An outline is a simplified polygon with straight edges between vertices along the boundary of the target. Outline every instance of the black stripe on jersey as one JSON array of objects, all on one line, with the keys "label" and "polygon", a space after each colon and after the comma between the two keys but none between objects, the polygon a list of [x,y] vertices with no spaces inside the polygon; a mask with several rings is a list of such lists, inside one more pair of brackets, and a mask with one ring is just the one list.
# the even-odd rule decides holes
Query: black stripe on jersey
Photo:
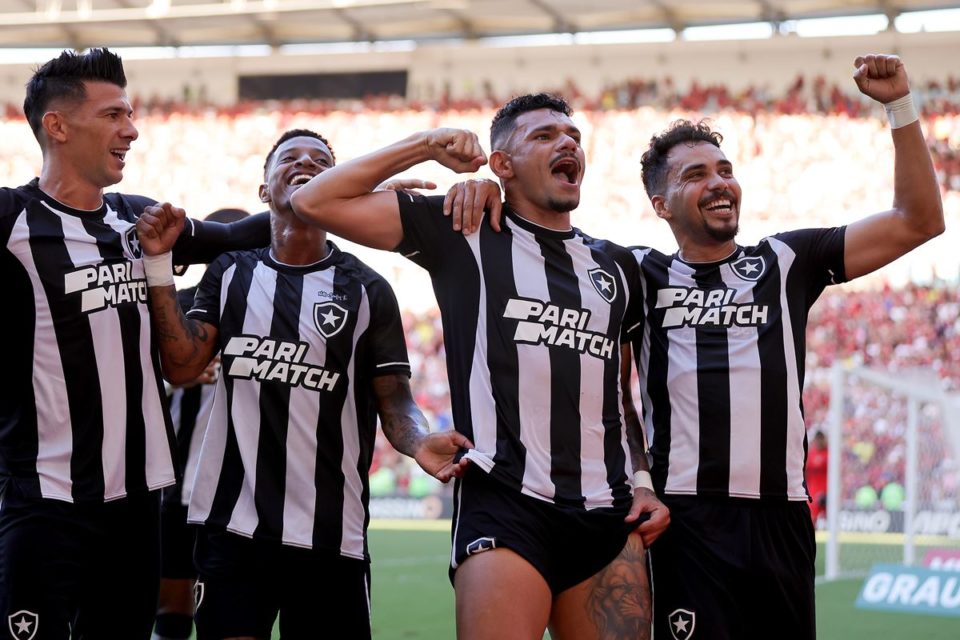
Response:
[{"label": "black stripe on jersey", "polygon": [[[76,366],[76,363],[96,363],[96,358],[91,327],[82,308],[82,295],[65,295],[64,274],[75,267],[66,248],[62,222],[59,216],[38,205],[27,210],[26,219],[31,238],[31,252],[50,307],[64,376],[72,431],[73,450],[71,458],[72,497],[78,501],[103,499],[105,489],[102,463],[103,415],[99,377],[91,372],[88,366]],[[76,321],[59,322],[65,318]]]},{"label": "black stripe on jersey", "polygon": [[[729,360],[727,330],[724,326],[700,326],[696,328],[697,376],[697,386],[699,414],[699,464],[697,478],[697,492],[720,486],[730,486],[731,418]],[[719,270],[711,265],[708,278],[699,272],[694,273],[693,277],[700,289],[707,291],[724,287]]]},{"label": "black stripe on jersey", "polygon": [[[287,383],[264,381],[260,383],[259,405],[260,425],[257,449],[257,465],[254,499],[259,518],[254,536],[277,540],[282,539],[282,531],[287,455],[285,451],[290,418],[289,411],[291,388]],[[299,324],[303,284],[303,276],[278,272],[273,299],[273,312],[269,334],[271,338],[297,343],[300,339]]]},{"label": "black stripe on jersey", "polygon": [[[579,396],[581,373],[580,353],[573,349],[549,348],[550,368],[551,404],[550,421],[551,479],[556,489],[555,502],[583,508],[585,501],[580,483],[581,473],[581,418],[579,411],[575,413],[565,409],[570,405],[569,394],[575,393]],[[551,303],[567,309],[582,309],[582,304],[578,279],[570,256],[566,251],[562,240],[545,237],[536,237],[545,261],[547,287]],[[570,384],[575,384],[577,388],[571,389]]]},{"label": "black stripe on jersey", "polygon": [[[470,251],[459,248],[448,253],[445,257],[446,269],[430,273],[435,282],[434,290],[438,305],[441,310],[442,334],[445,346],[447,374],[451,396],[452,415],[457,416],[456,430],[471,440],[475,438],[471,406],[470,379],[475,351],[480,310],[480,270]],[[480,232],[480,243],[485,244],[484,239],[493,231],[486,228],[490,225],[483,225]],[[466,240],[462,236],[453,241],[466,244]],[[506,228],[502,233],[510,233]]]},{"label": "black stripe on jersey", "polygon": [[[626,473],[626,456],[621,441],[624,425],[620,395],[610,390],[620,389],[620,369],[621,357],[619,340],[613,358],[604,364],[602,419],[604,427],[604,459],[607,472],[607,482],[613,488],[612,495],[615,505],[630,498],[631,492]],[[625,318],[628,295],[637,295],[640,290],[638,280],[633,283],[620,282],[622,295],[618,295],[611,306],[607,335],[623,335],[622,322]],[[591,254],[595,262],[606,267],[610,257],[592,247]],[[635,262],[629,254],[627,259],[634,264],[627,266],[634,271],[626,271],[625,276],[630,279],[630,273],[635,273]],[[616,264],[610,264],[610,272],[616,276],[619,272]]]},{"label": "black stripe on jersey", "polygon": [[[327,339],[324,369],[341,373],[340,380],[333,390],[319,393],[319,412],[316,436],[317,442],[317,461],[315,473],[316,501],[313,548],[339,549],[342,541],[345,478],[342,471],[342,461],[345,449],[342,432],[342,408],[346,400],[349,384],[356,380],[371,380],[359,373],[360,362],[356,362],[353,379],[348,379],[349,361],[337,361],[336,354],[354,355],[353,345],[358,318],[356,313],[348,313],[344,326],[337,334]],[[356,279],[351,280],[348,273],[338,266],[334,267],[333,300],[360,300],[364,294]],[[367,425],[377,425],[369,419],[370,409],[363,411],[360,407],[360,397],[369,398],[370,388],[355,388],[358,436],[362,451],[364,439],[375,439],[375,430],[366,435],[362,431]],[[362,495],[368,499],[368,485],[369,465],[364,467],[362,452],[357,465],[363,485]]]},{"label": "black stripe on jersey", "polygon": [[189,456],[189,451],[196,425],[202,401],[203,385],[196,385],[182,390],[180,401],[180,417],[175,444],[177,456],[175,461],[177,472],[178,482],[175,488],[171,487],[172,492],[176,493],[176,503],[179,505],[182,487],[182,482]]},{"label": "black stripe on jersey", "polygon": [[[141,324],[139,304],[123,304],[115,307],[119,320],[125,374],[124,381],[126,400],[125,484],[128,492],[146,490],[146,472],[145,429],[143,409],[143,377],[140,373],[142,366],[139,348]],[[93,237],[104,260],[104,264],[125,261],[120,234],[98,221],[82,219],[83,227],[88,234]],[[158,397],[163,397],[163,393],[158,390]]]},{"label": "black stripe on jersey", "polygon": [[[787,495],[788,485],[787,474],[788,400],[787,389],[782,382],[789,380],[786,374],[786,355],[784,351],[783,313],[789,311],[781,306],[781,277],[780,262],[769,242],[760,244],[760,251],[770,270],[754,290],[755,303],[780,312],[759,328],[758,345],[759,359],[762,369],[772,375],[761,375],[760,495],[781,497]],[[801,320],[807,315],[805,309],[796,314],[791,308],[789,317],[795,319],[794,332],[799,326],[801,333],[806,323]],[[794,342],[802,348],[804,343],[802,339]],[[797,361],[802,368],[803,359],[802,355]],[[799,378],[802,387],[802,374]],[[805,298],[799,295],[799,301]]]},{"label": "black stripe on jersey", "polygon": [[[645,402],[642,409],[645,416],[649,411],[654,433],[651,449],[653,460],[651,467],[651,473],[656,491],[660,493],[664,490],[669,469],[669,454],[671,446],[671,406],[669,401],[668,376],[668,339],[658,340],[651,336],[649,343],[650,352],[646,381],[641,378],[640,384],[645,385],[651,400],[649,408]],[[664,326],[665,309],[657,309],[658,282],[670,283],[667,266],[647,256],[642,256],[642,272],[648,274],[643,278],[646,284],[645,301],[644,305],[647,317],[646,324],[650,327]],[[632,339],[632,348],[638,372],[643,370],[641,361],[644,336],[642,332],[636,331]]]},{"label": "black stripe on jersey", "polygon": [[[208,521],[226,523],[230,521],[232,512],[242,490],[244,471],[231,410],[227,410],[227,434],[217,489],[211,505]],[[233,270],[233,276],[229,284],[223,311],[219,323],[219,331],[221,352],[224,346],[223,335],[243,335],[243,322],[246,315],[247,297],[252,283],[253,269],[243,269],[238,266]],[[224,376],[227,407],[233,407],[234,384],[231,376]],[[229,371],[232,357],[223,355],[222,370]]]},{"label": "black stripe on jersey", "polygon": [[[8,378],[0,397],[0,440],[8,445],[0,459],[0,475],[15,477],[22,495],[35,496],[41,495],[36,463],[39,449],[39,437],[33,376],[16,374]],[[33,357],[36,334],[36,308],[35,304],[19,304],[0,315],[0,335],[17,337],[7,345],[8,353],[5,363],[9,371],[33,373]],[[5,295],[10,301],[35,301],[35,294],[31,280],[23,264],[8,251],[0,251],[0,273],[4,274]]]},{"label": "black stripe on jersey", "polygon": [[[518,297],[512,255],[513,242],[498,242],[488,225],[482,225],[480,240],[484,283],[486,290],[486,309],[479,311],[486,314],[487,342],[487,354],[489,370],[496,373],[498,379],[490,381],[496,407],[497,425],[497,440],[494,471],[498,479],[516,491],[521,491],[526,457],[526,450],[520,438],[519,395],[519,359],[516,344],[511,338],[513,334],[501,335],[497,327],[502,328],[504,308],[495,308],[491,302],[497,300],[507,301]],[[466,371],[465,388],[469,390],[470,371]],[[471,352],[471,362],[477,355]],[[507,228],[501,233],[512,233]]]}]

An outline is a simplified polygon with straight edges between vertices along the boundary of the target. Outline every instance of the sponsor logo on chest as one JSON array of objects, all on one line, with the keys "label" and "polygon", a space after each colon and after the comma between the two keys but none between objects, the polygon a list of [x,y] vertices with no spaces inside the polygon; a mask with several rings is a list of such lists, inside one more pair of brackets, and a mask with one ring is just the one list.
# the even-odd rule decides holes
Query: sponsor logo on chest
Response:
[{"label": "sponsor logo on chest", "polygon": [[503,318],[519,320],[514,335],[515,342],[531,344],[541,344],[572,349],[599,358],[609,360],[614,356],[616,343],[605,334],[591,331],[586,328],[592,313],[585,309],[566,308],[538,300],[513,298],[508,300],[503,314]]},{"label": "sponsor logo on chest", "polygon": [[738,303],[734,301],[737,290],[730,288],[721,288],[708,290],[689,287],[668,287],[657,290],[656,309],[664,309],[662,327],[666,329],[688,327],[754,327],[766,324],[769,319],[769,306],[764,304],[746,303]]},{"label": "sponsor logo on chest", "polygon": [[133,263],[128,260],[108,263],[81,267],[64,274],[64,293],[68,295],[79,293],[81,297],[81,311],[88,314],[109,307],[115,307],[122,304],[133,303],[147,304],[147,288],[146,279],[134,277]]},{"label": "sponsor logo on chest", "polygon": [[307,343],[249,336],[235,336],[230,339],[223,351],[224,356],[232,358],[226,369],[228,376],[241,379],[254,379],[264,382],[276,382],[292,386],[299,386],[316,391],[333,391],[340,376],[340,372],[335,372],[304,362],[309,347]]}]

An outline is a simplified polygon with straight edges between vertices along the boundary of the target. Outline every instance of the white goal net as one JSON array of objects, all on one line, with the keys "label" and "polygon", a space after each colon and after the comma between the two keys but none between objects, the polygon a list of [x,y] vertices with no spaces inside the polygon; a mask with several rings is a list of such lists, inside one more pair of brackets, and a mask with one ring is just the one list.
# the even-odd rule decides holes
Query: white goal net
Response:
[{"label": "white goal net", "polygon": [[856,366],[836,366],[832,370],[828,431],[827,518],[819,524],[826,533],[825,579],[867,574],[874,563],[883,562],[921,565],[927,553],[943,548],[960,548],[960,471],[957,466],[960,449],[960,397],[943,391],[937,377],[928,371],[884,372]]}]

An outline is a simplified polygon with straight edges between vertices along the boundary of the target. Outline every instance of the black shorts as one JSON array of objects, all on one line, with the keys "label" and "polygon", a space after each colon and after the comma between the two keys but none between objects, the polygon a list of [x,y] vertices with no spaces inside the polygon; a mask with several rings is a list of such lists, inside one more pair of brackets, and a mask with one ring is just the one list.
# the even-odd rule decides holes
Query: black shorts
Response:
[{"label": "black shorts", "polygon": [[24,499],[8,490],[0,507],[0,621],[17,625],[19,637],[25,637],[34,629],[33,640],[65,640],[71,637],[71,626],[75,637],[145,640],[150,637],[156,611],[159,583],[159,491],[97,504],[79,505],[48,499]]},{"label": "black shorts", "polygon": [[196,537],[197,525],[187,523],[187,507],[178,503],[165,504],[161,505],[161,577],[168,579],[195,579],[197,574],[193,561],[193,556]]},{"label": "black shorts", "polygon": [[370,615],[370,566],[368,561],[344,557],[335,551],[306,549],[253,539],[201,526],[198,531],[195,560],[200,574],[195,593],[197,604],[196,617],[197,636],[200,640],[242,636],[270,638],[274,623],[279,613],[281,637],[288,640],[335,638],[367,639],[371,638]]},{"label": "black shorts", "polygon": [[470,466],[464,478],[457,481],[455,490],[450,577],[452,582],[457,568],[472,555],[494,548],[507,548],[524,558],[544,577],[554,596],[594,575],[615,559],[625,546],[628,535],[636,525],[624,523],[626,509],[600,508],[589,511],[551,503],[525,495],[502,484],[477,467]]},{"label": "black shorts", "polygon": [[652,578],[655,637],[684,640],[691,635],[719,640],[783,639],[812,640],[815,636],[814,567],[816,545],[807,502],[766,501],[746,499],[721,499],[666,495],[661,500],[670,508],[671,524],[649,549]]}]

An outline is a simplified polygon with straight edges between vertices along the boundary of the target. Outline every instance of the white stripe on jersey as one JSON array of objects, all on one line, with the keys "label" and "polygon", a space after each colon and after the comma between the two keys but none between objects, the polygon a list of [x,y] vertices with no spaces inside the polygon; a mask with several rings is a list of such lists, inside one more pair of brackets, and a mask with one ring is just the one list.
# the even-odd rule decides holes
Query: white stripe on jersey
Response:
[{"label": "white stripe on jersey", "polygon": [[[604,379],[605,361],[583,352],[580,356],[581,375],[580,390],[581,452],[581,491],[585,498],[585,508],[590,509],[611,504],[613,500],[612,491],[607,481],[607,471],[605,461],[605,429],[603,421],[604,388],[598,382]],[[580,235],[563,242],[567,252],[570,256],[580,289],[581,308],[590,310],[587,330],[606,335],[610,320],[608,310],[599,306],[603,305],[609,307],[609,303],[601,299],[591,281],[589,271],[600,266],[595,261],[589,248],[585,246]],[[620,434],[626,462],[625,474],[629,476],[632,470],[631,458],[627,446],[625,425],[619,407],[623,396],[618,394],[618,413],[620,417]],[[626,282],[626,277],[620,272],[620,282]],[[628,291],[619,291],[619,295],[628,297]]]},{"label": "white stripe on jersey", "polygon": [[[728,345],[728,356],[731,382],[736,381],[736,386],[730,385],[730,464],[729,495],[737,497],[755,497],[760,494],[761,472],[758,462],[761,458],[761,438],[756,436],[762,432],[760,421],[762,400],[760,394],[762,373],[759,351],[757,347],[759,332],[758,327],[731,327],[726,330]],[[748,304],[754,301],[753,290],[757,283],[745,281],[736,275],[728,262],[720,267],[721,278],[725,285],[737,292],[733,300],[733,304]]]},{"label": "white stripe on jersey", "polygon": [[[787,422],[786,452],[787,470],[787,496],[793,500],[807,500],[807,494],[804,484],[804,466],[805,456],[802,448],[806,437],[806,427],[800,410],[802,399],[802,390],[796,385],[786,385],[788,411]],[[796,359],[791,314],[787,312],[788,302],[785,293],[787,289],[786,278],[796,258],[794,251],[788,245],[771,236],[769,243],[777,254],[780,266],[781,288],[781,298],[784,311],[782,315],[783,335],[783,344],[788,380],[800,380],[799,371],[800,366]]]},{"label": "white stripe on jersey", "polygon": [[[516,345],[518,366],[518,405],[520,425],[535,425],[551,414],[551,389],[549,380],[544,378],[543,372],[550,371],[550,353],[540,345],[519,343]],[[555,488],[550,475],[551,469],[550,429],[521,429],[520,439],[526,450],[522,492],[530,496],[554,498]],[[530,255],[539,255],[540,249],[534,234],[519,226],[512,228],[515,239],[512,254],[513,263],[512,274],[523,273],[522,292],[518,286],[518,296],[544,300],[550,299],[546,274],[541,259],[534,270],[531,266]]]},{"label": "white stripe on jersey", "polygon": [[[231,410],[235,426],[234,431],[245,474],[227,526],[228,530],[252,537],[259,521],[255,501],[257,463],[256,458],[259,451],[259,436],[261,427],[259,402],[261,383],[254,375],[241,386],[235,382]],[[269,335],[274,312],[274,305],[251,305],[247,304],[242,330],[245,335]],[[258,261],[252,275],[252,281],[248,299],[274,300],[277,272]],[[248,421],[242,420],[246,417],[254,418]],[[255,288],[263,288],[258,293]]]},{"label": "white stripe on jersey", "polygon": [[[67,397],[63,367],[57,342],[49,339],[49,334],[35,330],[33,348],[33,382],[37,420],[38,439],[37,468],[41,494],[46,497],[72,502],[70,457],[69,453],[73,448],[72,430],[62,427],[70,424],[69,405],[60,400]],[[35,301],[36,327],[53,327],[53,321],[49,302],[29,245],[29,229],[23,212],[13,227],[7,246],[23,265],[30,279]],[[24,250],[14,250],[14,246],[23,246]]]},{"label": "white stripe on jersey", "polygon": [[[697,490],[697,474],[699,467],[699,430],[700,418],[698,396],[698,363],[696,347],[696,329],[692,327],[672,328],[669,333],[667,387],[670,391],[671,425],[696,425],[689,429],[672,429],[669,457],[669,472],[665,489],[666,493],[695,494]],[[670,285],[690,287],[696,286],[692,277],[693,269],[679,260],[674,260],[671,266]],[[679,272],[679,277],[674,277],[673,272]]]},{"label": "white stripe on jersey", "polygon": [[[344,497],[343,495],[341,554],[360,559],[364,559],[364,527],[365,511],[362,498],[363,482],[358,470],[358,461],[360,457],[360,436],[358,427],[359,421],[356,409],[356,403],[350,400],[355,397],[356,377],[355,373],[356,357],[351,357],[346,371],[349,382],[347,393],[348,400],[344,402],[340,420],[343,445],[341,468],[344,475]],[[358,341],[370,324],[369,298],[364,294],[358,311],[357,325],[353,335],[352,354],[356,354]]]},{"label": "white stripe on jersey", "polygon": [[[205,461],[203,465],[197,465],[193,478],[193,490],[189,501],[188,522],[201,523],[208,518],[223,464],[226,446],[227,429],[208,429],[204,433],[199,457]],[[224,372],[221,373],[216,384],[215,397],[208,424],[226,424],[228,412]],[[220,310],[224,308],[226,297],[236,270],[236,263],[225,269],[221,279]]]},{"label": "white stripe on jersey", "polygon": [[479,283],[479,315],[477,322],[474,353],[472,358],[469,387],[474,449],[470,450],[465,456],[489,473],[494,467],[493,456],[484,452],[496,452],[497,421],[489,368],[486,358],[487,348],[486,286],[484,281],[483,264],[480,248],[480,233],[468,235],[466,239],[477,264]]},{"label": "white stripe on jersey", "polygon": [[[320,405],[315,391],[299,386],[292,386],[290,390],[288,428],[285,445],[286,462],[282,538],[283,543],[306,548],[312,548],[316,503],[317,428],[320,421]],[[314,301],[304,294],[301,299],[298,321],[298,335],[307,335],[312,328],[313,308]],[[324,368],[326,362],[326,351],[309,349],[303,363]],[[333,292],[333,269],[327,269],[315,275],[322,277],[320,289]],[[268,335],[268,326],[266,331],[259,335]]]}]

